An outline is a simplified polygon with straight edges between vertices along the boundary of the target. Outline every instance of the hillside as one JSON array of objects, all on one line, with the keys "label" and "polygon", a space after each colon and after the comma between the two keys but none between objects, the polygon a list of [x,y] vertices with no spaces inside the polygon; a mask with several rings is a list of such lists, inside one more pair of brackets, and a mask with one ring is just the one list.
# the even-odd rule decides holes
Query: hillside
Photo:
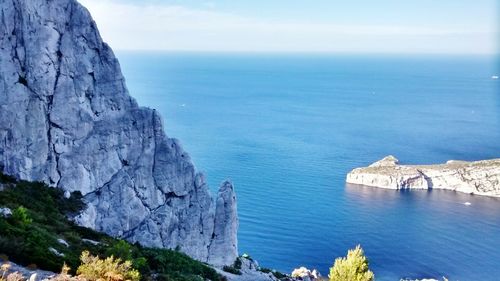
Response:
[{"label": "hillside", "polygon": [[52,188],[39,182],[18,181],[11,177],[0,174],[0,208],[7,208],[13,213],[9,215],[5,209],[0,216],[0,252],[1,256],[21,265],[56,272],[60,272],[64,262],[71,268],[70,273],[74,273],[80,263],[79,259],[82,252],[86,250],[94,255],[98,255],[102,258],[112,256],[132,261],[133,267],[140,272],[143,280],[153,279],[160,280],[177,280],[181,281],[209,279],[214,280],[226,280],[221,275],[217,274],[215,270],[201,262],[197,261],[182,253],[174,250],[147,248],[118,239],[109,236],[84,227],[78,226],[68,218],[80,211],[84,206],[79,192],[73,192],[69,198],[65,198],[65,192],[57,188]]}]

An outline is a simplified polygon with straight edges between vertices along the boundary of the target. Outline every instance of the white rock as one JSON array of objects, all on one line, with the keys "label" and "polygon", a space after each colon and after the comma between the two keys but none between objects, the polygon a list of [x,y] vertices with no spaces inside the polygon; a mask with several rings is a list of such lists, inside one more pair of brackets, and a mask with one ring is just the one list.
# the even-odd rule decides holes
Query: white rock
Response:
[{"label": "white rock", "polygon": [[88,243],[93,245],[97,245],[101,244],[100,242],[88,239],[82,239],[83,242]]},{"label": "white rock", "polygon": [[0,216],[5,217],[10,217],[12,214],[12,210],[10,208],[4,207],[6,208],[0,208]]},{"label": "white rock", "polygon": [[56,276],[56,273],[51,272],[37,269],[29,269],[9,261],[3,261],[0,257],[0,264],[7,262],[10,266],[7,272],[8,274],[17,272],[24,276],[25,277],[29,276],[29,281],[35,281],[48,280]]},{"label": "white rock", "polygon": [[69,247],[68,241],[67,243],[64,239],[59,238],[58,240],[57,238],[58,243],[59,243],[67,247]]},{"label": "white rock", "polygon": [[60,257],[64,257],[65,255],[62,253],[61,253],[54,248],[53,247],[49,247],[49,249],[47,249],[55,255]]},{"label": "white rock", "polygon": [[[190,256],[203,261],[214,260],[219,262],[235,258],[236,232],[221,226],[223,222],[219,220],[214,228],[216,212],[219,219],[227,216],[216,210],[203,176],[196,171],[188,155],[177,140],[169,137],[164,133],[162,119],[155,110],[138,106],[135,100],[129,95],[118,62],[109,46],[103,42],[95,24],[88,11],[75,0],[0,0],[0,165],[2,172],[26,180],[42,181],[70,192],[79,190],[89,207],[74,220],[82,225],[147,246],[173,248],[179,247]],[[210,248],[220,254],[220,249],[231,249],[227,256],[220,259],[209,253]],[[233,212],[232,206],[224,206],[223,211]],[[213,234],[217,241],[211,242]]]},{"label": "white rock", "polygon": [[347,183],[391,189],[444,189],[473,194],[500,197],[500,159],[485,160],[473,162],[459,161],[449,161],[445,164],[429,165],[399,165],[396,158],[386,161],[384,159],[364,168],[358,168],[351,171],[347,176],[346,181]]},{"label": "white rock", "polygon": [[319,279],[321,276],[319,272],[315,269],[311,271],[305,267],[300,267],[295,269],[294,269],[291,274],[291,277],[294,278],[300,278],[301,280],[308,281],[313,281]]}]

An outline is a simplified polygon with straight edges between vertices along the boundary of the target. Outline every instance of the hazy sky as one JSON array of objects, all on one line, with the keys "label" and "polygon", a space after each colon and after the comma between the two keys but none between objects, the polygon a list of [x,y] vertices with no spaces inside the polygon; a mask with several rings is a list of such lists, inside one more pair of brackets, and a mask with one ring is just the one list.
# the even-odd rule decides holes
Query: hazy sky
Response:
[{"label": "hazy sky", "polygon": [[89,9],[97,23],[103,37],[114,49],[125,50],[237,51],[268,52],[334,52],[369,53],[499,53],[499,0],[346,0],[342,1],[332,0],[217,0],[213,1],[175,0],[79,0]]}]

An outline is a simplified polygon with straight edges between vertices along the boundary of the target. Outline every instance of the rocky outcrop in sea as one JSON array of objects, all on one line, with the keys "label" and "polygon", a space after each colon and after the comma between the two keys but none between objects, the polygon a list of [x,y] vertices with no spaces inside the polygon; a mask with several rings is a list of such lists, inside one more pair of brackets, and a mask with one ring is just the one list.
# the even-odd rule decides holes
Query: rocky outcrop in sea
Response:
[{"label": "rocky outcrop in sea", "polygon": [[89,207],[75,219],[81,225],[151,247],[176,248],[199,260],[215,264],[230,264],[237,256],[236,232],[238,225],[234,187],[229,183],[224,183],[215,204],[210,195],[204,176],[197,172],[189,156],[182,148],[178,140],[168,137],[163,129],[162,118],[155,110],[139,106],[129,94],[117,60],[109,46],[102,41],[96,25],[88,11],[75,0],[0,0],[0,171],[24,180],[42,181],[69,191],[80,191]]},{"label": "rocky outcrop in sea", "polygon": [[473,194],[500,197],[500,159],[487,160],[471,162],[451,160],[444,164],[428,165],[400,165],[398,160],[393,156],[388,156],[374,163],[367,167],[354,169],[347,175],[346,182],[352,184],[356,184],[375,187],[391,189],[444,189]]}]

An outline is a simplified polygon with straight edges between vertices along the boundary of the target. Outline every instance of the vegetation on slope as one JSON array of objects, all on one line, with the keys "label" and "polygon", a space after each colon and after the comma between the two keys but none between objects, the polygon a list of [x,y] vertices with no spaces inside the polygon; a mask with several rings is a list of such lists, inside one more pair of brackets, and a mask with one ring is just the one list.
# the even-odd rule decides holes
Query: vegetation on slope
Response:
[{"label": "vegetation on slope", "polygon": [[238,257],[233,264],[234,265],[229,266],[225,266],[223,267],[223,271],[238,275],[240,275],[242,274],[241,271],[242,262],[240,257]]},{"label": "vegetation on slope", "polygon": [[42,183],[36,182],[18,181],[11,177],[0,174],[0,198],[0,208],[8,208],[12,210],[12,216],[0,216],[0,254],[21,265],[57,272],[66,264],[71,268],[70,273],[75,275],[80,263],[80,257],[85,250],[88,254],[105,258],[113,256],[124,261],[130,261],[132,268],[140,271],[142,279],[150,279],[170,281],[215,280],[225,280],[214,269],[177,251],[164,249],[145,248],[137,244],[132,244],[75,224],[69,218],[78,213],[84,206],[81,194],[73,191],[69,199],[65,198],[63,190],[49,187]]},{"label": "vegetation on slope", "polygon": [[374,276],[373,272],[369,270],[369,265],[368,260],[364,254],[363,249],[358,245],[356,248],[348,251],[347,257],[341,257],[336,259],[334,265],[330,270],[330,274],[329,275],[330,281],[374,281]]}]

